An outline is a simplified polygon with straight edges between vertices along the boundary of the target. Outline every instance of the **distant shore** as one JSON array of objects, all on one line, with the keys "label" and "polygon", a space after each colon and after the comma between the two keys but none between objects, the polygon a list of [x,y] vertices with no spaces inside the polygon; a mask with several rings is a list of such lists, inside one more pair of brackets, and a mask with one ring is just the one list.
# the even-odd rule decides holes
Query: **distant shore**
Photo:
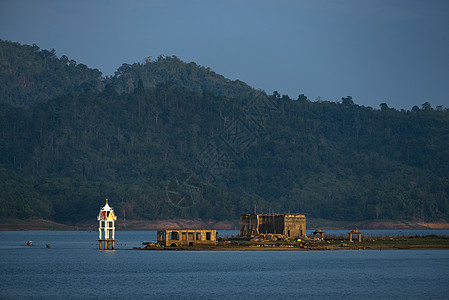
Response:
[{"label": "distant shore", "polygon": [[[307,229],[371,229],[375,230],[390,229],[396,230],[419,229],[449,229],[449,223],[444,221],[436,222],[409,221],[385,220],[349,221],[339,221],[311,218],[307,218]],[[146,230],[169,229],[205,229],[228,230],[239,230],[239,220],[222,221],[210,220],[195,220],[183,219],[161,220],[128,220],[124,221],[119,219],[116,223],[117,230]],[[92,222],[83,222],[72,224],[64,224],[42,219],[31,219],[27,220],[13,219],[0,219],[0,230],[93,230],[97,230],[98,225],[94,217]]]}]

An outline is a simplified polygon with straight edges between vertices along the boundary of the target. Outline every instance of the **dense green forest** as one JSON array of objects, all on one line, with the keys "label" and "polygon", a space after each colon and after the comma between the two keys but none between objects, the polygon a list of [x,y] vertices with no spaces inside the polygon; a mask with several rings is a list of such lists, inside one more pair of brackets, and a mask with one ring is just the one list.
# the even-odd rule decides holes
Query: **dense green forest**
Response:
[{"label": "dense green forest", "polygon": [[42,50],[36,45],[29,46],[0,40],[0,103],[7,103],[17,106],[28,107],[58,96],[90,89],[96,92],[102,91],[105,85],[110,83],[118,93],[128,93],[134,91],[141,79],[145,89],[155,88],[158,83],[168,82],[172,85],[187,88],[194,91],[212,91],[217,95],[229,97],[236,97],[252,90],[248,85],[238,80],[232,81],[206,68],[191,62],[187,64],[174,56],[160,56],[153,62],[150,57],[145,59],[145,63],[124,64],[116,71],[114,76],[102,77],[102,73],[96,69],[90,69],[86,65],[78,63],[64,55],[59,58],[55,55],[55,50]]},{"label": "dense green forest", "polygon": [[116,71],[114,76],[109,79],[113,84],[117,92],[132,92],[137,86],[140,79],[145,89],[155,88],[159,82],[168,82],[172,85],[186,88],[193,91],[213,91],[215,95],[220,95],[228,97],[237,97],[252,90],[247,84],[238,80],[232,81],[212,71],[208,68],[200,66],[193,62],[187,64],[175,56],[160,56],[153,62],[150,57],[145,59],[145,63],[124,64]]},{"label": "dense green forest", "polygon": [[33,105],[60,95],[84,90],[86,88],[91,88],[97,91],[101,91],[103,86],[102,77],[102,73],[96,69],[91,69],[83,64],[77,64],[75,60],[71,59],[64,55],[59,58],[55,55],[55,50],[41,50],[35,43],[32,46],[9,42],[0,40],[0,103],[8,103],[18,106],[26,106]]},{"label": "dense green forest", "polygon": [[250,212],[257,206],[258,211],[303,212],[309,216],[340,220],[394,219],[449,220],[449,110],[442,107],[432,108],[428,102],[414,107],[411,111],[391,109],[383,102],[378,109],[356,105],[350,95],[335,101],[310,102],[304,94],[294,99],[274,93],[270,95],[255,90],[240,81],[231,81],[195,63],[185,63],[175,57],[160,57],[154,61],[147,59],[144,64],[122,65],[114,76],[103,78],[99,72],[69,61],[67,57],[56,58],[54,51],[40,50],[35,47],[0,40],[0,217],[25,218],[46,218],[61,222],[75,222],[93,219],[107,197],[120,216],[126,211],[126,217],[138,219],[197,218],[222,220],[238,218],[241,213]]}]

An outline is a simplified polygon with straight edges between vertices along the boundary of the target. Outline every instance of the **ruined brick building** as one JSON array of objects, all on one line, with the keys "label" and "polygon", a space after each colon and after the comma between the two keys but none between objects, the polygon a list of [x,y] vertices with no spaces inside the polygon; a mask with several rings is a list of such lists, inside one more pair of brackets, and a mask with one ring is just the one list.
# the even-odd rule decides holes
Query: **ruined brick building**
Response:
[{"label": "ruined brick building", "polygon": [[242,214],[240,221],[240,237],[253,237],[260,234],[266,234],[270,233],[275,234],[281,234],[287,237],[306,237],[306,218],[304,214]]},{"label": "ruined brick building", "polygon": [[159,245],[168,247],[169,246],[207,246],[216,245],[217,238],[217,234],[216,230],[193,230],[182,229],[178,230],[157,230],[157,241]]}]

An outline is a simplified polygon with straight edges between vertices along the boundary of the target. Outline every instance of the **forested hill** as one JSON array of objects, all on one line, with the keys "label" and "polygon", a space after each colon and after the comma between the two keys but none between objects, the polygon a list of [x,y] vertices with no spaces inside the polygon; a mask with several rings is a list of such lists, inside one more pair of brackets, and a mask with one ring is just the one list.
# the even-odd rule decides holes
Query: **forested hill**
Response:
[{"label": "forested hill", "polygon": [[23,107],[32,106],[46,100],[62,95],[83,91],[87,89],[91,89],[96,92],[101,92],[106,84],[113,84],[117,92],[132,92],[138,85],[140,79],[145,89],[153,88],[158,84],[168,82],[172,85],[186,88],[197,91],[207,91],[221,96],[236,97],[253,89],[246,84],[238,80],[232,81],[218,74],[207,68],[198,65],[193,62],[187,64],[174,56],[160,56],[154,61],[147,57],[144,63],[124,64],[115,72],[114,76],[102,77],[102,73],[96,69],[91,69],[82,63],[78,63],[64,55],[58,58],[54,49],[50,50],[41,49],[36,45],[31,46],[7,41],[0,40],[0,103],[6,103]]},{"label": "forested hill", "polygon": [[0,38],[0,103],[8,103],[16,106],[20,106],[24,107],[36,104],[57,96],[73,92],[78,92],[88,88],[98,91],[102,91],[102,73],[96,69],[91,69],[83,64],[77,64],[75,60],[71,60],[66,56],[57,57],[54,49],[48,51],[40,48],[36,45],[29,46],[2,40]]},{"label": "forested hill", "polygon": [[158,83],[168,82],[172,85],[189,89],[195,91],[207,91],[219,95],[229,97],[236,97],[249,92],[253,89],[243,82],[238,80],[233,81],[228,79],[221,75],[217,74],[208,68],[200,66],[193,62],[185,63],[175,56],[160,56],[153,62],[150,57],[145,59],[145,63],[124,64],[116,71],[114,76],[110,79],[119,93],[124,92],[132,92],[137,86],[140,79],[145,89],[154,88]]},{"label": "forested hill", "polygon": [[[270,95],[250,90],[234,97],[225,97],[225,93],[198,91],[198,85],[191,88],[172,82],[150,84],[146,76],[132,78],[137,82],[135,89],[124,89],[118,79],[131,70],[127,69],[105,85],[102,92],[93,87],[60,95],[27,108],[0,102],[0,217],[32,218],[37,217],[63,222],[75,222],[95,218],[99,207],[107,197],[120,217],[135,218],[160,219],[171,218],[236,219],[241,213],[253,211],[255,204],[259,211],[304,212],[309,216],[340,220],[390,219],[449,220],[449,109],[434,109],[427,103],[414,107],[412,111],[398,111],[383,104],[379,110],[356,105],[349,96],[337,102],[310,102],[303,94],[294,99],[274,93]],[[172,63],[179,63],[177,58],[168,58],[170,69],[162,72],[175,72]],[[144,65],[135,65],[131,69],[145,69]]]}]

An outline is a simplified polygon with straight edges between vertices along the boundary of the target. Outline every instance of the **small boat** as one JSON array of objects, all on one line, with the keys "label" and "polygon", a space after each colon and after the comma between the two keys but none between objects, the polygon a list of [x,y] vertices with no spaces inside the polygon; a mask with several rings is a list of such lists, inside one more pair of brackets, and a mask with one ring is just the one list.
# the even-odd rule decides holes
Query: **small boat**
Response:
[{"label": "small boat", "polygon": [[33,242],[31,241],[27,241],[26,245],[27,243],[27,246],[32,246]]}]

